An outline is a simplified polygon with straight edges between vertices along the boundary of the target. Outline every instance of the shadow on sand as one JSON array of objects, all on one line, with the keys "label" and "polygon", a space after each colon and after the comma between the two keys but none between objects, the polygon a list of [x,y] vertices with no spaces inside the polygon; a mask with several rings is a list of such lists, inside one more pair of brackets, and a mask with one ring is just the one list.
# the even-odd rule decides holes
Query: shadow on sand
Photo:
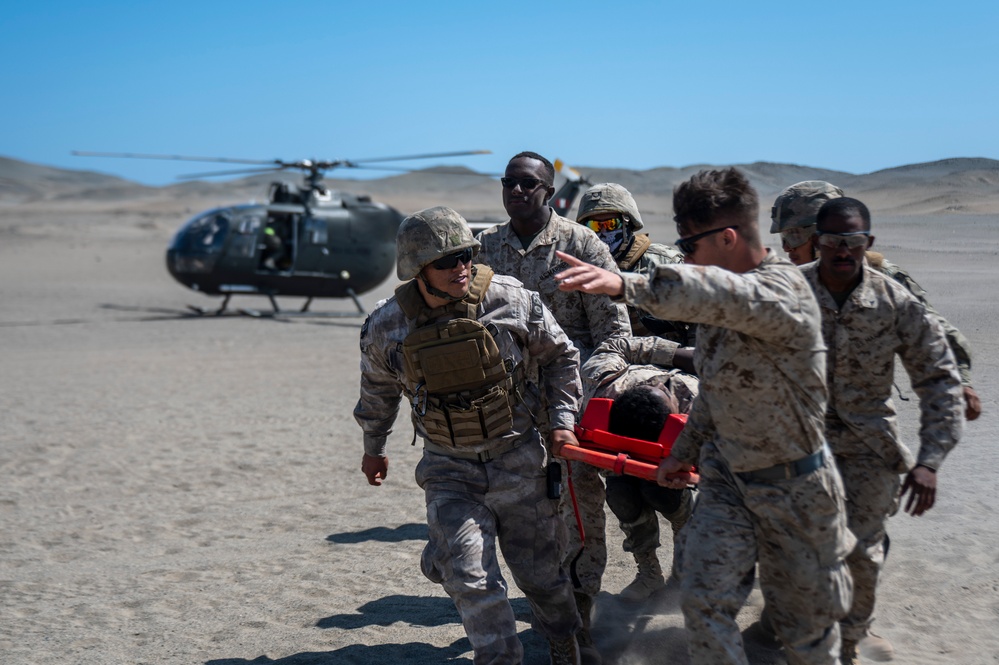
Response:
[{"label": "shadow on sand", "polygon": [[429,537],[429,531],[426,523],[411,523],[400,525],[394,528],[376,527],[355,532],[346,532],[327,536],[326,541],[341,544],[355,544],[372,541],[393,543],[411,540],[418,540],[427,541]]}]

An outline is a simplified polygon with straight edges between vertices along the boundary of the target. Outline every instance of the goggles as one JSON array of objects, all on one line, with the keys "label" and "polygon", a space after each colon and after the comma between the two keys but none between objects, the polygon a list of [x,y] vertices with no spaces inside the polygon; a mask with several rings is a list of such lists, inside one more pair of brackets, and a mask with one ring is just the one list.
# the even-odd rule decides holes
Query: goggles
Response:
[{"label": "goggles", "polygon": [[870,231],[857,231],[859,232],[839,233],[830,233],[816,232],[818,243],[822,246],[829,248],[838,248],[841,244],[845,244],[850,250],[868,245],[870,235]]},{"label": "goggles", "polygon": [[545,181],[535,178],[525,178],[501,177],[500,180],[503,187],[507,189],[513,189],[519,184],[523,192],[532,191]]},{"label": "goggles", "polygon": [[612,217],[614,218],[603,220],[590,219],[583,222],[588,228],[597,233],[615,231],[623,227],[624,222],[621,217]]},{"label": "goggles", "polygon": [[710,230],[684,238],[677,239],[674,243],[679,250],[686,256],[692,255],[696,249],[696,242],[699,240],[714,234],[730,229],[738,229],[739,225],[731,225]]},{"label": "goggles", "polygon": [[785,248],[790,249],[796,248],[808,242],[815,233],[814,225],[804,228],[793,228],[785,230],[780,233],[783,244]]}]

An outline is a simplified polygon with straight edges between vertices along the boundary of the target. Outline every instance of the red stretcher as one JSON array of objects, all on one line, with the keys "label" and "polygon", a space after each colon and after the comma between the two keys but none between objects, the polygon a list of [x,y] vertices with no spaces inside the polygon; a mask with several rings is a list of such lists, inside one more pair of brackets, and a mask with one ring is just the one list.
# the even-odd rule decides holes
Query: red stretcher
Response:
[{"label": "red stretcher", "polygon": [[[593,398],[589,402],[580,423],[574,427],[580,446],[565,444],[561,449],[560,455],[569,460],[578,461],[620,474],[630,475],[655,482],[659,464],[670,452],[672,445],[688,420],[686,414],[669,414],[657,442],[650,442],[613,434],[607,431],[612,400],[604,398]],[[670,474],[670,478],[685,478],[690,485],[695,485],[700,481],[697,472]]]}]

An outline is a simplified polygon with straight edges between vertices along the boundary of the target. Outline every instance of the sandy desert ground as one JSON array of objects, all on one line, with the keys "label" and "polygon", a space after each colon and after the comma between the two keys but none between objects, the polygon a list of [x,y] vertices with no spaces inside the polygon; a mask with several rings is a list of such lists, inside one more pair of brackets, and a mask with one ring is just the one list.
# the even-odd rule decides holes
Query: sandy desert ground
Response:
[{"label": "sandy desert ground", "polygon": [[[369,488],[359,470],[360,432],[350,414],[357,396],[359,319],[191,317],[186,304],[211,305],[209,300],[174,283],[164,269],[165,243],[196,201],[0,201],[0,661],[6,664],[357,664],[471,662],[470,647],[449,598],[419,573],[418,559],[426,537],[423,496],[412,477],[420,452],[404,412],[390,446],[391,474],[383,488]],[[999,284],[999,219],[988,206],[952,213],[905,209],[880,193],[874,217],[878,248],[917,277],[941,312],[968,336],[975,352],[974,377],[985,409],[941,470],[939,504],[922,519],[899,514],[891,522],[892,549],[880,594],[877,630],[896,643],[898,663],[999,664],[999,358],[997,288]],[[613,545],[595,622],[595,637],[609,664],[686,663],[685,635],[674,588],[668,588],[644,605],[626,605],[615,596],[634,574],[630,557]],[[757,590],[740,616],[753,664],[784,663],[781,653],[756,639],[752,626],[763,602]],[[511,592],[530,664],[547,663],[546,644],[529,630],[529,608],[519,593]],[[653,239],[671,242],[667,190],[650,217]],[[905,440],[917,442],[918,411],[913,400],[900,403]],[[443,192],[438,200],[392,201],[403,210],[449,201]],[[391,280],[363,298],[369,306],[392,292]],[[321,311],[350,311],[350,302],[328,301],[313,308]],[[498,188],[494,200],[478,209],[500,213]],[[900,376],[901,393],[912,399],[906,378]],[[621,534],[612,526],[608,541],[619,544]]]}]

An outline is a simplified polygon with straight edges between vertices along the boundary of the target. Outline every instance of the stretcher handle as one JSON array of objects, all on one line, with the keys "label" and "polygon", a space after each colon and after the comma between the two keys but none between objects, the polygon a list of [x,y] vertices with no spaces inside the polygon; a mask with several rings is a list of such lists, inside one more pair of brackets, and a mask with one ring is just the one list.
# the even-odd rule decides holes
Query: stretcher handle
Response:
[{"label": "stretcher handle", "polygon": [[[620,474],[629,475],[655,482],[657,477],[658,465],[640,461],[623,454],[613,455],[570,444],[566,444],[561,447],[559,454],[563,458],[574,461],[578,461]],[[699,474],[690,472],[680,472],[666,476],[672,479],[686,479],[687,485],[696,485],[699,481]]]}]

